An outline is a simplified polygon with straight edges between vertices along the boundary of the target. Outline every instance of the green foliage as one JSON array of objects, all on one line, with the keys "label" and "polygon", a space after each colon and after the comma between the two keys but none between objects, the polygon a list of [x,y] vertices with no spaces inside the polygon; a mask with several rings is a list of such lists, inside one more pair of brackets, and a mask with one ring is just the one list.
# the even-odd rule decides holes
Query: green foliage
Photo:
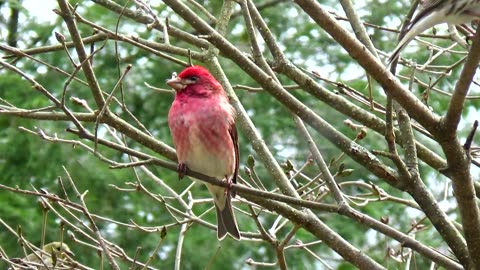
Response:
[{"label": "green foliage", "polygon": [[[123,248],[128,256],[135,257],[137,247],[142,247],[137,259],[144,262],[153,257],[152,265],[159,269],[171,269],[175,262],[182,217],[172,218],[170,205],[179,207],[178,203],[168,197],[169,193],[138,168],[112,169],[97,156],[78,145],[48,142],[24,129],[67,140],[78,140],[105,157],[119,163],[130,163],[129,156],[83,139],[64,130],[76,127],[68,121],[40,121],[0,114],[0,184],[30,190],[37,188],[66,197],[59,183],[60,179],[70,200],[79,203],[74,187],[68,181],[67,170],[80,193],[87,191],[85,199],[89,211],[111,220],[94,217],[104,238]],[[119,117],[138,128],[137,118],[158,141],[173,145],[166,119],[174,94],[160,93],[148,89],[145,83],[160,88],[167,88],[165,81],[174,72],[180,72],[184,67],[125,42],[109,40],[89,45],[85,48],[101,49],[93,58],[93,67],[101,89],[107,96],[114,91],[120,76],[129,64],[132,68],[116,92],[109,108]],[[367,96],[369,85],[363,70],[359,70],[358,64],[324,31],[312,22],[298,6],[283,2],[260,11],[288,58],[297,65],[312,70],[320,69],[331,80],[349,78],[342,82]],[[292,174],[308,161],[310,153],[307,143],[299,134],[289,111],[265,91],[249,92],[238,86],[235,92],[279,164],[291,163],[287,173]],[[181,269],[236,269],[245,268],[245,260],[271,263],[276,261],[275,245],[264,241],[235,241],[230,238],[217,242],[215,229],[192,221],[185,236],[182,251]],[[85,101],[92,108],[97,108],[83,72],[79,72],[76,80],[63,89],[69,76],[75,69],[63,50],[35,55],[36,59],[49,63],[54,69],[25,57],[14,63],[60,100],[65,89],[67,107],[77,112],[89,112],[83,107],[69,97],[74,97]],[[10,192],[0,189],[0,218],[14,229],[21,227],[25,238],[37,245],[41,242],[43,216],[38,197]],[[363,225],[341,216],[321,213],[320,218],[333,230],[362,251],[368,251],[374,259],[390,269],[403,268],[403,264],[384,259],[387,247],[399,248],[399,244]],[[329,166],[333,174],[343,166],[343,173],[335,178],[339,185],[354,181],[374,185],[399,199],[410,200],[409,196],[382,182],[368,170],[349,158],[324,138],[312,131],[313,139],[326,161],[337,160]],[[157,42],[163,38],[163,34],[131,19],[119,16],[96,4],[85,1],[70,1],[78,4],[77,11],[82,17],[129,37],[134,36]],[[0,106],[7,102],[25,110],[41,108],[55,105],[41,93],[33,89],[30,83],[11,72],[0,70]],[[28,6],[21,11],[30,19],[21,22],[20,44],[25,47],[38,47],[57,43],[52,33],[56,31],[69,38],[68,31],[60,17],[51,24],[41,24],[28,16]],[[365,4],[379,8],[359,7],[363,20],[371,24],[399,26],[410,1],[372,0]],[[407,207],[394,203],[377,201],[354,207],[377,220],[387,218],[390,226],[405,233],[412,229],[413,215],[405,215]],[[359,131],[342,124],[346,117],[299,88],[289,92],[347,137],[354,141]],[[227,30],[227,38],[245,53],[251,53],[243,16],[236,12]],[[301,248],[285,249],[286,262],[291,269],[319,269],[320,262]],[[63,237],[77,255],[76,260],[97,268],[108,262],[90,248],[74,243],[64,232]],[[222,56],[220,62],[232,85],[259,88],[258,84]],[[149,164],[148,169],[179,194],[192,183],[189,179],[178,181],[177,173]],[[323,242],[307,248],[338,269],[354,269],[352,265],[344,262]],[[397,34],[366,26],[377,49],[388,51],[394,48]],[[12,232],[2,229],[0,233],[0,245],[10,257],[23,257],[19,243]],[[173,25],[196,36],[195,30],[162,3],[152,7],[163,18],[169,17]],[[387,146],[382,136],[368,130],[366,138],[357,142],[370,150],[386,151]],[[47,216],[46,242],[58,241],[61,236],[59,218],[50,211]],[[246,205],[239,204],[238,221],[242,231],[257,233],[258,229],[249,216]],[[211,225],[217,222],[211,202],[194,205],[192,211]],[[257,157],[245,134],[240,131],[241,176],[246,178],[243,168],[249,155]],[[415,234],[416,239],[430,246],[443,247],[444,243],[432,229]],[[451,93],[462,66],[452,69],[451,78],[444,79],[434,87]],[[427,103],[437,111],[443,111],[448,107],[449,96],[431,95]],[[274,182],[263,166],[256,159],[255,171],[268,189],[274,188]],[[401,55],[423,63],[430,56],[427,50],[408,49]],[[317,239],[301,228],[289,244],[295,246],[297,240],[306,243]],[[259,220],[267,229],[279,222],[274,215],[260,211]],[[215,15],[220,12],[222,1],[196,1]],[[166,238],[161,240],[160,233],[135,228],[134,224],[150,229],[162,224],[169,224]],[[160,156],[139,143],[122,137],[132,149]],[[210,197],[205,187],[198,185],[192,189],[193,199]],[[345,185],[343,192],[352,196],[364,196],[365,189]],[[447,55],[436,60],[435,64],[442,65],[460,60],[459,54]],[[301,173],[313,179],[319,173],[316,165],[312,163]],[[279,240],[285,238],[294,227],[290,224],[275,233]],[[68,225],[66,230],[74,233],[78,240],[88,242],[92,241]],[[78,24],[84,38],[92,34],[91,26]],[[341,10],[338,1],[329,0],[320,4]],[[420,97],[427,88],[416,84],[412,92]],[[100,124],[98,130],[99,138],[108,138],[106,127]],[[417,262],[420,270],[431,262],[420,257]],[[384,105],[386,97],[376,92],[374,100]],[[89,227],[87,220],[75,220],[74,226]],[[134,11],[133,1],[116,1],[130,9]],[[428,83],[431,74],[420,73],[417,78]],[[279,77],[283,85],[294,85],[288,78]],[[333,92],[340,90],[325,82],[324,87]],[[479,100],[473,100],[467,106],[479,108]],[[82,123],[90,130],[95,130],[95,123]],[[424,175],[433,176],[430,168],[420,171]],[[322,202],[333,203],[334,199],[329,194]],[[127,269],[131,264],[123,260],[120,269]],[[177,41],[176,46],[190,48],[185,42]],[[116,100],[122,101],[131,114],[127,113]],[[321,191],[313,190],[311,196],[321,197]],[[68,49],[77,63],[75,49]],[[408,77],[410,70],[401,70],[400,74]],[[9,1],[10,6],[20,5],[20,1]],[[140,183],[152,194],[148,194],[139,188]],[[0,1],[0,12],[8,9]],[[68,216],[68,211],[61,210],[60,214]],[[420,139],[428,146],[432,141]],[[160,242],[157,254],[152,253]],[[385,164],[392,165],[392,161],[384,160]],[[429,229],[431,223],[422,222]],[[380,112],[371,113],[381,117]],[[207,20],[205,14],[198,15]]]}]

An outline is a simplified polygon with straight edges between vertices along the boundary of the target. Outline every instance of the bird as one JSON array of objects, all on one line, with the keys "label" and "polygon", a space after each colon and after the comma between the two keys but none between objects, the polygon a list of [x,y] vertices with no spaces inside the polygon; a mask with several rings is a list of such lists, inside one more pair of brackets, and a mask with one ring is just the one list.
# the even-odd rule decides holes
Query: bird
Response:
[{"label": "bird", "polygon": [[52,242],[45,245],[42,250],[44,252],[35,252],[28,255],[22,260],[16,259],[12,259],[12,261],[20,265],[22,265],[23,269],[47,270],[52,269],[56,267],[57,270],[61,264],[58,260],[66,260],[68,255],[71,257],[75,255],[70,249],[67,244],[59,242]]},{"label": "bird", "polygon": [[[170,79],[165,83],[175,90],[175,97],[168,114],[168,123],[172,136],[177,155],[179,179],[183,179],[187,169],[230,183],[236,183],[239,169],[239,152],[238,137],[235,122],[235,110],[229,102],[226,94],[220,83],[203,66],[189,66],[174,78]],[[232,207],[232,199],[235,195],[235,192],[223,187],[210,184],[204,182],[209,192],[213,197],[217,218],[217,239],[223,240],[228,232],[236,241],[241,239],[240,233]]]},{"label": "bird", "polygon": [[405,34],[398,44],[389,58],[387,63],[390,63],[399,56],[400,52],[419,34],[432,27],[438,24],[447,23],[457,25],[467,23],[480,16],[480,0],[427,0],[422,3],[421,8],[411,21],[406,29]]}]

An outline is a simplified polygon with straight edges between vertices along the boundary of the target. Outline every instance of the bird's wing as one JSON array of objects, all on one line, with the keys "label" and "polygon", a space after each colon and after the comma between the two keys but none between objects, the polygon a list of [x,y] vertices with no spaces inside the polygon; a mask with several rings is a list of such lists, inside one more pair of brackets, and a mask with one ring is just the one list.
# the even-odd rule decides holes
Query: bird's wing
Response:
[{"label": "bird's wing", "polygon": [[[235,183],[237,183],[237,179],[239,167],[239,148],[238,135],[235,123],[232,123],[229,128],[229,133],[233,143],[235,155],[235,164],[234,173],[232,178],[232,182]],[[232,194],[233,198],[235,195],[234,191]]]},{"label": "bird's wing", "polygon": [[398,58],[400,53],[409,43],[412,40],[419,34],[429,28],[436,24],[441,22],[441,18],[435,18],[430,16],[432,12],[436,11],[441,9],[441,6],[445,5],[447,1],[443,0],[430,0],[424,3],[423,3],[422,7],[412,20],[410,21],[408,26],[401,35],[401,39],[389,58],[388,57],[387,63],[390,64],[394,59]]},{"label": "bird's wing", "polygon": [[410,29],[421,20],[421,19],[426,17],[430,13],[434,10],[439,9],[439,7],[446,4],[446,0],[432,0],[424,2],[420,10],[410,22],[408,29]]},{"label": "bird's wing", "polygon": [[421,2],[421,9],[425,9],[429,8],[433,6],[437,6],[442,3],[440,2],[445,2],[445,0],[425,0],[425,2],[424,0],[422,4]]}]

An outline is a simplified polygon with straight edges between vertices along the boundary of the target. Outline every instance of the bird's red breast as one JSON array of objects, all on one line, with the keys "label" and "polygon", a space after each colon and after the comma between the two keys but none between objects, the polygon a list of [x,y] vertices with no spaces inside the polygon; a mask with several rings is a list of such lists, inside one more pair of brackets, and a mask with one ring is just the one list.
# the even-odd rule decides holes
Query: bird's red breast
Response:
[{"label": "bird's red breast", "polygon": [[232,176],[236,169],[236,159],[235,148],[237,143],[233,141],[230,131],[234,122],[234,109],[229,103],[224,91],[220,84],[202,67],[192,67],[185,70],[176,78],[172,79],[178,88],[176,95],[168,116],[168,120],[179,161],[184,163],[191,169],[219,179]]}]

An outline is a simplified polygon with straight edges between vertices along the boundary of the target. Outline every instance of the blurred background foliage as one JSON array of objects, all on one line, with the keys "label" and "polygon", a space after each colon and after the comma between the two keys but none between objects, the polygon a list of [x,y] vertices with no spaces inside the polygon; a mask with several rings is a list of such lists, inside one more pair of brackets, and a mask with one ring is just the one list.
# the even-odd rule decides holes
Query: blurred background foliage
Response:
[{"label": "blurred background foliage", "polygon": [[[125,188],[125,182],[136,182],[132,169],[113,169],[82,149],[70,145],[46,142],[36,136],[20,131],[19,127],[40,128],[48,134],[56,134],[65,139],[79,139],[65,131],[72,123],[57,121],[37,121],[0,115],[0,184],[24,189],[41,188],[61,195],[58,179],[62,179],[70,191],[62,165],[67,169],[81,192],[88,189],[87,204],[91,212],[126,224],[131,220],[146,227],[174,222],[164,207],[141,192],[121,192],[111,185]],[[144,83],[166,89],[165,81],[172,73],[181,71],[182,67],[128,44],[109,40],[104,47],[94,58],[94,69],[103,90],[109,93],[117,82],[120,73],[129,64],[134,65],[123,84],[123,93],[127,107],[156,138],[172,145],[167,123],[167,113],[174,96],[148,90]],[[318,27],[296,6],[288,1],[278,2],[260,11],[287,55],[295,63],[308,69],[318,70],[331,80],[341,80],[361,92],[367,94],[367,80],[365,74],[340,46]],[[280,163],[291,162],[297,169],[307,161],[309,153],[306,142],[299,138],[289,112],[265,92],[251,92],[237,89],[236,93],[272,152]],[[234,241],[228,238],[218,243],[213,230],[195,224],[188,230],[183,252],[182,269],[203,269],[212,258],[213,262],[209,269],[250,269],[244,264],[247,259],[270,262],[276,261],[275,250],[263,242]],[[20,15],[17,46],[22,49],[58,44],[52,32],[61,32],[69,39],[68,32],[62,20],[52,12],[40,18],[31,15],[31,7],[18,0],[2,0],[0,4],[1,43],[6,42],[11,8],[19,8]],[[21,227],[25,238],[36,244],[40,243],[42,227],[42,211],[37,198],[0,190],[0,217],[13,228]],[[401,267],[400,263],[384,259],[388,247],[398,247],[398,243],[337,215],[320,214],[323,220],[349,242],[391,269]],[[69,1],[78,4],[78,12],[84,17],[113,31],[119,22],[118,31],[126,35],[132,35],[159,42],[162,33],[148,30],[145,25],[117,15],[89,1]],[[160,234],[131,229],[108,222],[99,221],[98,225],[107,239],[123,248],[133,258],[137,247],[142,247],[138,260],[146,261],[160,240]],[[410,4],[407,0],[367,0],[354,2],[362,19],[369,23],[398,28]],[[0,70],[0,97],[20,108],[28,109],[47,106],[50,102],[16,74]],[[377,219],[388,216],[391,225],[406,233],[420,212],[388,202],[377,202],[361,207],[362,211]],[[57,96],[61,96],[66,77],[24,57],[15,64]],[[296,97],[352,139],[356,137],[356,132],[341,124],[345,117],[299,89],[291,90]],[[160,269],[171,269],[174,263],[179,226],[170,229],[152,265]],[[337,181],[363,180],[368,183],[373,182],[396,196],[410,198],[385,184],[347,157],[343,162],[353,173]],[[322,265],[312,256],[300,249],[288,249],[285,255],[291,269],[322,269]],[[246,53],[250,52],[242,15],[237,13],[229,23],[227,38]],[[367,26],[373,42],[378,49],[388,52],[395,47],[396,33]],[[10,257],[23,257],[19,243],[12,233],[0,226],[0,246]],[[92,249],[65,239],[77,256],[77,260],[91,266],[100,266],[100,257]],[[221,59],[222,66],[232,85],[257,86],[252,80],[227,60]],[[35,55],[36,58],[68,72],[74,69],[63,51]],[[309,248],[315,253],[340,269],[352,269],[351,265],[344,262],[326,246],[319,244]],[[179,192],[190,184],[189,180],[179,181],[175,172],[150,166],[154,173]],[[193,29],[158,1],[150,1],[160,18],[169,17],[171,24],[184,30]],[[327,161],[340,156],[341,152],[323,138],[316,136],[315,140]],[[56,241],[60,238],[59,219],[49,212],[46,241]],[[70,86],[71,95],[85,100],[90,104],[94,104],[88,86],[75,82]],[[369,149],[386,149],[381,135],[371,133],[360,143]],[[429,246],[440,246],[439,236],[430,229],[416,235],[416,239]],[[256,155],[240,130],[241,164],[245,167],[247,155]],[[448,97],[434,96],[429,104],[438,111],[444,110],[448,103]],[[126,156],[113,150],[100,147],[102,154],[118,161],[129,161]],[[343,16],[339,1],[325,0],[320,3],[339,16]],[[218,14],[222,1],[197,1],[213,14]],[[254,224],[242,215],[238,215],[241,231],[256,231]],[[257,161],[257,171],[265,186],[273,189],[273,183]],[[163,193],[146,175],[140,173],[143,184],[154,193]],[[433,185],[444,185],[444,179],[434,172],[425,171]],[[428,56],[428,52],[418,52],[408,48],[402,56],[414,55],[419,62]],[[295,238],[305,243],[316,239],[305,231],[300,231]],[[112,105],[115,112],[128,122],[134,122],[118,105]],[[199,185],[194,190],[194,197],[208,197],[206,189]],[[450,89],[455,81],[442,80],[437,87]],[[68,99],[67,104],[73,111],[86,111]],[[92,34],[91,28],[79,24],[83,36]],[[212,206],[205,204],[193,210],[199,214]],[[307,168],[304,173],[313,178],[316,168]],[[206,219],[215,224],[215,213],[208,213]],[[378,90],[374,99],[383,103],[384,97]],[[423,89],[415,85],[414,94],[421,96]],[[418,259],[418,270],[429,263]],[[289,230],[280,230],[277,234],[281,239]],[[133,142],[127,142],[131,147],[146,150]],[[458,61],[447,56],[437,61]],[[479,106],[478,101],[471,101],[468,106]],[[264,0],[254,2],[260,5],[272,1]],[[335,92],[334,86],[325,84],[326,88]],[[261,220],[270,226],[273,220]],[[284,78],[283,84],[294,84]],[[118,46],[118,60],[114,47]],[[0,269],[7,267],[0,261]],[[93,124],[86,124],[88,128],[93,129]],[[126,1],[116,1],[123,6]],[[128,264],[124,264],[121,269],[127,269]],[[461,70],[456,69],[452,78]],[[132,2],[127,7],[134,9]]]}]

